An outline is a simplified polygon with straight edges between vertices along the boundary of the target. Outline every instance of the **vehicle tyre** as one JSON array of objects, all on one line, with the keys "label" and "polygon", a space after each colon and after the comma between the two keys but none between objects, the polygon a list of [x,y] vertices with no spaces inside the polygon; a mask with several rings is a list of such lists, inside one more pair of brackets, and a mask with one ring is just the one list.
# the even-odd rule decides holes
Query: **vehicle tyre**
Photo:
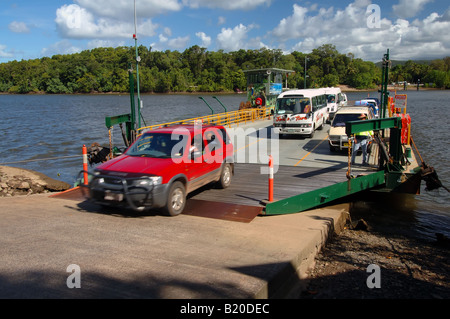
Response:
[{"label": "vehicle tyre", "polygon": [[164,207],[165,213],[169,216],[176,216],[182,213],[184,209],[186,202],[186,191],[184,185],[180,182],[176,180],[170,187],[168,194],[167,202],[165,208]]},{"label": "vehicle tyre", "polygon": [[224,189],[230,186],[232,178],[232,174],[233,174],[231,165],[228,163],[224,163],[220,177],[219,181],[218,182],[218,186],[223,189]]},{"label": "vehicle tyre", "polygon": [[325,127],[324,126],[326,121],[325,118],[323,118],[322,123],[323,124],[319,125],[321,126],[316,129],[321,130]]},{"label": "vehicle tyre", "polygon": [[312,131],[309,135],[309,138],[313,138],[314,136],[315,131],[315,127],[313,125]]}]

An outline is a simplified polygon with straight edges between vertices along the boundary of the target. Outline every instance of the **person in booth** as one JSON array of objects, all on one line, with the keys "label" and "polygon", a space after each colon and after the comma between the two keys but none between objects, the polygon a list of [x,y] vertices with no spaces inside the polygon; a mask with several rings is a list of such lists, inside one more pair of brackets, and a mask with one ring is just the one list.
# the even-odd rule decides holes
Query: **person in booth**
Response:
[{"label": "person in booth", "polygon": [[305,105],[304,108],[303,113],[308,114],[311,112],[311,107],[309,103]]},{"label": "person in booth", "polygon": [[[373,136],[373,131],[363,131],[365,132],[360,132],[355,134],[355,140],[353,144],[352,145],[352,149],[351,164],[355,164],[355,157],[357,153],[360,148],[362,149],[362,165],[368,165],[368,151],[367,153],[369,143]],[[360,115],[359,119],[362,120],[367,120],[367,115],[363,113],[363,114]]]}]

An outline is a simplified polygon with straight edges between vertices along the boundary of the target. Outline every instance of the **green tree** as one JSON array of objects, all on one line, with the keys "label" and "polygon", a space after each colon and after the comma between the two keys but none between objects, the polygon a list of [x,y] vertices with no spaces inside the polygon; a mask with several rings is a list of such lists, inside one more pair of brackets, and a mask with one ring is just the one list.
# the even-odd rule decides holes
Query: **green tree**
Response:
[{"label": "green tree", "polygon": [[[305,77],[305,59],[307,59],[307,87],[335,86],[339,84],[345,84],[358,88],[373,88],[380,83],[381,70],[372,63],[358,59],[351,53],[341,55],[333,44],[324,44],[308,54],[296,51],[285,55],[281,50],[275,49],[240,50],[227,53],[222,50],[212,52],[195,45],[181,52],[175,51],[152,51],[152,47],[138,46],[138,53],[141,58],[139,65],[141,92],[172,92],[199,91],[214,92],[246,89],[246,80],[243,70],[272,67],[295,70],[287,79],[289,88],[303,88]],[[124,92],[129,92],[129,78],[128,73],[129,63],[136,69],[135,48],[122,46],[115,48],[99,48],[66,55],[56,55],[32,60],[12,61],[0,64],[0,91],[14,93],[44,92],[53,93]],[[407,61],[392,68],[390,74],[392,81],[428,82],[439,88],[448,87],[448,73],[450,69],[450,56],[425,63]]]},{"label": "green tree", "polygon": [[450,72],[448,71],[432,70],[425,76],[424,81],[426,83],[431,83],[432,87],[439,88],[450,88]]},{"label": "green tree", "polygon": [[82,78],[78,79],[77,81],[78,87],[78,91],[81,93],[89,93],[94,91],[98,91],[99,85],[96,78],[93,74],[89,73],[85,73]]}]

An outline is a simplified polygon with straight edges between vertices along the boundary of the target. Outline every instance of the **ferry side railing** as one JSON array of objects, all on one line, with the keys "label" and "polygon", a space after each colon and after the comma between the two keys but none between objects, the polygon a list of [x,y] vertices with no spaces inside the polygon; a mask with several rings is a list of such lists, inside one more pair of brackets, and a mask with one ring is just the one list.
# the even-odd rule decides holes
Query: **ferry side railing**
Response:
[{"label": "ferry side railing", "polygon": [[158,124],[142,127],[137,130],[138,135],[142,134],[143,131],[152,130],[157,128],[170,126],[174,125],[185,124],[196,124],[200,123],[204,124],[221,125],[225,127],[231,127],[234,125],[238,126],[239,124],[252,122],[263,119],[268,119],[273,113],[273,107],[266,107],[264,108],[255,108],[238,110],[204,116]]}]

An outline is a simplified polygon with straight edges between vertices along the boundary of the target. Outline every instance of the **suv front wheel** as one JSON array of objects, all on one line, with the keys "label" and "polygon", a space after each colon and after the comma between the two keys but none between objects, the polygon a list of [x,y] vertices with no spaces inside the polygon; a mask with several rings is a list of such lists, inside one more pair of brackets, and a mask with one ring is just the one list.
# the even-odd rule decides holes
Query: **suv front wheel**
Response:
[{"label": "suv front wheel", "polygon": [[176,216],[182,213],[186,203],[186,191],[184,185],[180,182],[176,180],[170,187],[168,194],[167,202],[165,208],[165,213],[169,216]]},{"label": "suv front wheel", "polygon": [[226,163],[224,163],[220,177],[219,181],[218,182],[218,186],[223,189],[224,189],[230,186],[233,172],[232,173],[232,168],[230,164]]}]

